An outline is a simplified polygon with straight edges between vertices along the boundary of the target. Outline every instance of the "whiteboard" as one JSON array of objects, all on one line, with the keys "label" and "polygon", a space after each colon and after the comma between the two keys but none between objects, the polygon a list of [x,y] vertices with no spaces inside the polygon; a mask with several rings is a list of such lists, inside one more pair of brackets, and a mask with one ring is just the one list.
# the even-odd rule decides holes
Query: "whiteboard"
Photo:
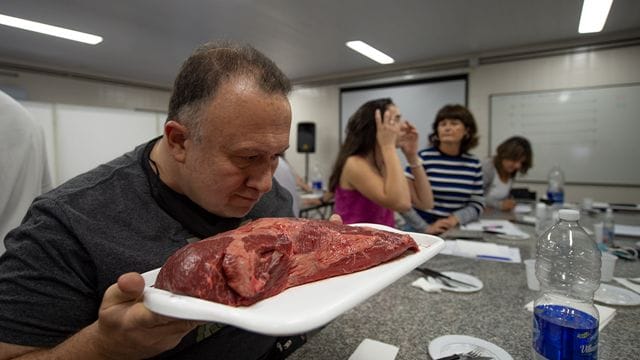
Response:
[{"label": "whiteboard", "polygon": [[640,88],[640,84],[546,91],[526,93],[502,94],[490,95],[490,149],[495,155],[495,148],[505,139],[514,135],[520,135],[528,138],[532,145],[534,156],[534,166],[522,180],[546,181],[547,173],[554,165],[558,165],[564,170],[566,183],[583,184],[640,185]]},{"label": "whiteboard", "polygon": [[[430,79],[422,82],[402,83],[382,86],[341,89],[340,142],[344,141],[346,134],[346,125],[351,115],[365,102],[381,98],[391,98],[402,114],[404,118],[416,126],[419,134],[419,150],[428,146],[427,136],[431,133],[431,127],[437,112],[446,104],[457,104],[466,105],[467,77],[465,75],[438,79]],[[404,156],[400,156],[401,160],[405,161]]]}]

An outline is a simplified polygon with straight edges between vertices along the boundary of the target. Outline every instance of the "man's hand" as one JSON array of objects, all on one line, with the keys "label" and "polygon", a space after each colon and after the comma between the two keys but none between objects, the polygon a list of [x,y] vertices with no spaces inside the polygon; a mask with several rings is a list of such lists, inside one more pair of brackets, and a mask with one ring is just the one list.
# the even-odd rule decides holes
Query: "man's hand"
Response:
[{"label": "man's hand", "polygon": [[108,358],[146,358],[174,348],[186,334],[197,326],[199,322],[169,318],[153,313],[146,308],[141,301],[144,288],[144,281],[140,274],[134,273],[128,273],[120,276],[116,284],[109,287],[105,293],[99,312],[99,317],[95,324],[93,343],[97,352]]}]

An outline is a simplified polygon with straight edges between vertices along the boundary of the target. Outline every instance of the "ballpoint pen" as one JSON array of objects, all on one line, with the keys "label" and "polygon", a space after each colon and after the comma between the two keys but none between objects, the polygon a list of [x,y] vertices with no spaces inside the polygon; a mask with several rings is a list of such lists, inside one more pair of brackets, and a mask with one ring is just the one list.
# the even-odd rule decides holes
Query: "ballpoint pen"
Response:
[{"label": "ballpoint pen", "polygon": [[496,256],[488,255],[477,255],[476,258],[483,259],[493,260],[502,261],[512,261],[512,259],[507,257]]},{"label": "ballpoint pen", "polygon": [[484,233],[495,234],[505,234],[505,232],[498,230],[503,228],[502,227],[501,225],[487,225],[489,226],[484,226],[483,225],[482,230]]}]

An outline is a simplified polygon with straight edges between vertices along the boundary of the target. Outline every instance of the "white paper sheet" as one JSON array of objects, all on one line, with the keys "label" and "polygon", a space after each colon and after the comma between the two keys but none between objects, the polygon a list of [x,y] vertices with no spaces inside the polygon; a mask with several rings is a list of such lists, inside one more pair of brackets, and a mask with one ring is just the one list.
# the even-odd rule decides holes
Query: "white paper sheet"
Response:
[{"label": "white paper sheet", "polygon": [[530,204],[518,203],[515,207],[513,211],[516,213],[529,213],[532,211],[532,207]]},{"label": "white paper sheet", "polygon": [[624,225],[619,224],[615,224],[615,228],[614,229],[615,235],[629,236],[636,237],[640,237],[640,226]]},{"label": "white paper sheet", "polygon": [[443,254],[486,260],[516,263],[520,263],[521,259],[520,252],[518,248],[490,243],[462,240],[447,240],[445,243],[445,248],[440,252]]},{"label": "white paper sheet", "polygon": [[461,226],[461,229],[466,230],[472,230],[489,231],[503,234],[507,236],[512,240],[521,239],[527,239],[531,236],[529,234],[523,231],[516,225],[507,220],[479,220],[481,221],[472,222],[465,225]]}]

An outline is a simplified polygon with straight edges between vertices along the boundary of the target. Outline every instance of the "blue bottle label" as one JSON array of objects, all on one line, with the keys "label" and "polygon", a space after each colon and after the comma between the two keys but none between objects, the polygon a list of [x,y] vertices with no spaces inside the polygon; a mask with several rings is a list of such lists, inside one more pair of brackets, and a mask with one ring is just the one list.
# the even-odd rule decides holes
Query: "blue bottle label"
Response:
[{"label": "blue bottle label", "polygon": [[548,191],[547,194],[547,199],[549,200],[553,203],[558,203],[563,204],[564,202],[564,193],[561,191]]},{"label": "blue bottle label", "polygon": [[603,230],[603,243],[608,246],[613,246],[613,242],[615,231],[614,233],[614,228],[609,226],[606,226]]},{"label": "blue bottle label", "polygon": [[322,181],[320,180],[314,180],[312,183],[312,189],[316,191],[322,191]]},{"label": "blue bottle label", "polygon": [[533,350],[546,359],[553,360],[571,359],[588,360],[597,359],[598,337],[598,319],[584,312],[571,308],[559,305],[540,305],[535,308],[533,320]]}]

